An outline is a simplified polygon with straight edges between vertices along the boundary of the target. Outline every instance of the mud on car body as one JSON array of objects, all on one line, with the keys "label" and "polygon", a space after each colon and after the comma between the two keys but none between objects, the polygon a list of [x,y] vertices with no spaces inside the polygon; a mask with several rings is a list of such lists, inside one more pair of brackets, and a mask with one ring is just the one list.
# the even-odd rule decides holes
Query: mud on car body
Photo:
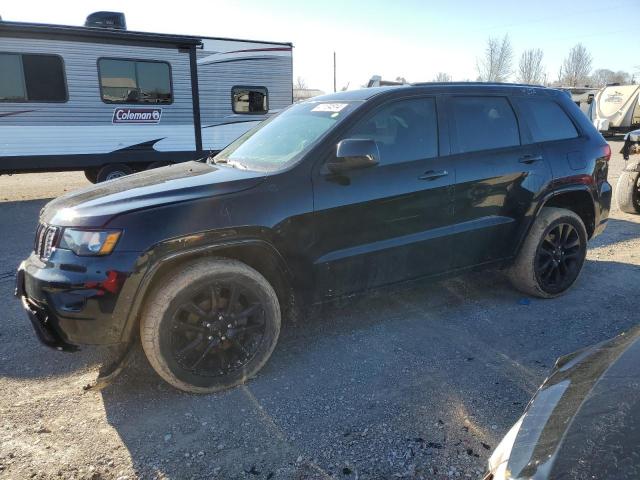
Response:
[{"label": "mud on car body", "polygon": [[338,93],[297,104],[253,129],[206,163],[192,162],[144,172],[72,193],[51,202],[42,211],[34,252],[19,268],[17,289],[40,339],[52,347],[71,350],[82,344],[126,344],[139,335],[146,354],[156,371],[175,387],[194,392],[211,392],[241,383],[261,370],[276,345],[282,317],[292,315],[300,306],[409,279],[456,273],[477,267],[504,267],[519,290],[548,299],[561,294],[575,283],[585,258],[587,240],[605,229],[612,192],[607,179],[609,146],[570,100],[559,91],[521,85],[475,84],[418,84]]}]

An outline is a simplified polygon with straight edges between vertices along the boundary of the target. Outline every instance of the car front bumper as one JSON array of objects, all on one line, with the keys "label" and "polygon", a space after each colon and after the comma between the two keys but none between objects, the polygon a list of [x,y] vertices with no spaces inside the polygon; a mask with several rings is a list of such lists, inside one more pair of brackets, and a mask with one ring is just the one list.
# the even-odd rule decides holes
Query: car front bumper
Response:
[{"label": "car front bumper", "polygon": [[134,252],[115,254],[103,257],[79,257],[69,251],[56,250],[50,259],[43,260],[34,254],[21,263],[17,271],[15,295],[20,299],[37,336],[44,345],[63,351],[78,351],[78,345],[111,345],[124,342],[123,330],[127,320],[131,303],[130,292],[135,292],[133,274],[139,254]]}]

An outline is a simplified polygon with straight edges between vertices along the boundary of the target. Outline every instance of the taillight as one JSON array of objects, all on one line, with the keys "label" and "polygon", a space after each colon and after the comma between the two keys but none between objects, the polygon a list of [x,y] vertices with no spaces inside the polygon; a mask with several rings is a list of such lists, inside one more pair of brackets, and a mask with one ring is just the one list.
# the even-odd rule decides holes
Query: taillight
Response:
[{"label": "taillight", "polygon": [[611,155],[611,149],[610,145],[606,144],[603,148],[602,157],[603,160],[607,162],[609,162]]}]

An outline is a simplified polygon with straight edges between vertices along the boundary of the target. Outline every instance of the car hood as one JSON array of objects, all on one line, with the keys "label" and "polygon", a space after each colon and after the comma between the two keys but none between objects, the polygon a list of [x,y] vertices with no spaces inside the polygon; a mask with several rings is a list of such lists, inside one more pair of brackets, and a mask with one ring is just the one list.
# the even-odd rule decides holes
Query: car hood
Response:
[{"label": "car hood", "polygon": [[260,183],[265,177],[265,173],[243,170],[226,166],[218,166],[192,161],[146,171],[109,181],[67,194],[48,203],[41,212],[40,222],[60,226],[84,226],[97,227],[105,224],[114,217],[127,212],[180,202],[233,193],[253,187]]},{"label": "car hood", "polygon": [[560,358],[551,375],[540,388],[526,410],[509,457],[507,468],[511,478],[533,478],[540,479],[565,478],[640,478],[640,459],[637,454],[637,447],[640,442],[640,326],[613,339]]}]

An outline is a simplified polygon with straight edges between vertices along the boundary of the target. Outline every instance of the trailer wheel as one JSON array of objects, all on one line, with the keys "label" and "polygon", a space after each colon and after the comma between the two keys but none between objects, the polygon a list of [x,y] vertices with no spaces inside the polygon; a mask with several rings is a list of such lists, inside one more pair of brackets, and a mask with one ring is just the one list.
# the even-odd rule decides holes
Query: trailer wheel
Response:
[{"label": "trailer wheel", "polygon": [[108,164],[99,169],[96,178],[97,183],[115,179],[131,174],[133,171],[128,165],[124,164]]},{"label": "trailer wheel", "polygon": [[98,182],[97,181],[98,169],[94,168],[89,168],[84,170],[85,178],[86,176],[87,180],[94,184]]}]

